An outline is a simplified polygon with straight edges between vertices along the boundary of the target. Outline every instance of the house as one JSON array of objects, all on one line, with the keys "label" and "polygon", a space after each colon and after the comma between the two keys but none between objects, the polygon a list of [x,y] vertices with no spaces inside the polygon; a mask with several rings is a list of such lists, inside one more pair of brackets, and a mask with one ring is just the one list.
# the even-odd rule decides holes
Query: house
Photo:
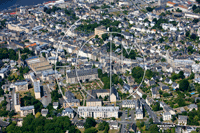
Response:
[{"label": "house", "polygon": [[139,98],[136,103],[136,120],[139,119],[143,119],[143,109],[142,104],[139,100]]},{"label": "house", "polygon": [[35,110],[33,104],[32,106],[28,106],[20,107],[20,115],[21,117],[25,117],[26,115],[31,114],[35,115]]},{"label": "house", "polygon": [[155,98],[159,99],[160,97],[159,91],[159,87],[153,87],[155,88],[151,88],[152,94],[152,98]]},{"label": "house", "polygon": [[153,99],[148,97],[146,98],[146,102],[150,107],[152,105],[154,101],[153,100]]},{"label": "house", "polygon": [[57,102],[53,102],[53,108],[57,110],[58,106],[59,103]]},{"label": "house", "polygon": [[198,108],[196,104],[192,104],[188,105],[189,112],[190,111],[194,110],[192,109],[198,110]]},{"label": "house", "polygon": [[171,113],[169,112],[164,112],[163,115],[163,121],[167,121],[171,120]]},{"label": "house", "polygon": [[119,129],[119,125],[117,121],[111,121],[109,124],[110,130],[114,130],[112,129],[117,130]]},{"label": "house", "polygon": [[41,115],[45,117],[46,117],[48,113],[48,109],[42,109],[41,111]]},{"label": "house", "polygon": [[172,87],[175,91],[175,89],[179,88],[179,84],[178,84],[175,82],[172,83]]},{"label": "house", "polygon": [[62,116],[68,116],[70,118],[74,118],[74,114],[73,109],[69,108],[65,108],[62,112]]},{"label": "house", "polygon": [[72,107],[76,107],[80,106],[80,100],[79,99],[75,99],[75,98],[74,94],[70,91],[66,91],[65,94],[65,98],[67,99],[64,99],[63,106],[63,108]]},{"label": "house", "polygon": [[79,129],[83,129],[84,127],[84,122],[82,121],[78,121],[76,124],[77,128]]},{"label": "house", "polygon": [[154,80],[150,80],[152,81],[149,81],[147,85],[150,86],[156,85],[156,82]]},{"label": "house", "polygon": [[178,125],[182,125],[186,126],[187,124],[187,116],[179,115],[178,118]]},{"label": "house", "polygon": [[167,80],[163,81],[168,84],[172,84],[172,80],[168,78],[165,79]]},{"label": "house", "polygon": [[169,89],[169,86],[162,86],[161,89],[163,91],[169,91],[170,87]]}]

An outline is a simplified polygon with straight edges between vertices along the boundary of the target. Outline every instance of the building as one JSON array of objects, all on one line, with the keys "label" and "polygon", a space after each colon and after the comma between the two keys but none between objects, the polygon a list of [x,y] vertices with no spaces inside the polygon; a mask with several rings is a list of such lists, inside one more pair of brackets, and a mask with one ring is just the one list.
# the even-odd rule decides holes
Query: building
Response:
[{"label": "building", "polygon": [[52,67],[49,63],[45,58],[41,57],[34,56],[34,57],[29,58],[25,60],[30,68],[34,71],[35,74],[41,74],[43,70],[44,71],[53,71]]},{"label": "building", "polygon": [[62,116],[68,116],[70,118],[74,118],[74,113],[72,109],[70,108],[65,108],[62,112]]},{"label": "building", "polygon": [[136,102],[136,119],[143,119],[143,115],[144,117],[143,112],[143,108],[142,104],[138,99]]},{"label": "building", "polygon": [[111,121],[109,124],[110,130],[114,130],[112,129],[117,130],[119,129],[119,125],[117,121]]},{"label": "building", "polygon": [[170,1],[169,0],[166,4],[166,6],[172,7],[177,3],[174,3]]},{"label": "building", "polygon": [[63,104],[63,108],[73,107],[77,107],[80,106],[80,100],[79,99],[75,99],[75,98],[74,94],[70,91],[66,91],[65,94],[65,98]]},{"label": "building", "polygon": [[163,115],[163,121],[167,121],[171,120],[171,113],[169,112],[164,112]]},{"label": "building", "polygon": [[116,87],[111,87],[110,101],[111,102],[116,102],[118,95],[118,93],[116,89],[114,88]]},{"label": "building", "polygon": [[14,100],[13,98],[14,102],[13,100],[14,103],[14,106],[15,112],[19,112],[20,110],[20,97],[19,93],[15,93],[13,94]]},{"label": "building", "polygon": [[178,118],[178,125],[182,125],[186,126],[187,124],[187,116],[179,115]]},{"label": "building", "polygon": [[86,101],[86,105],[87,107],[91,107],[102,106],[102,101],[99,99],[89,98],[91,99],[89,99]]},{"label": "building", "polygon": [[34,89],[35,97],[36,99],[40,99],[41,97],[41,92],[40,83],[41,82],[38,81],[34,82]]},{"label": "building", "polygon": [[198,110],[198,108],[196,104],[192,104],[188,105],[189,112],[190,111],[194,110],[192,109]]},{"label": "building", "polygon": [[10,88],[15,88],[15,90],[16,92],[20,91],[24,90],[22,91],[27,91],[28,89],[28,82],[24,80],[25,81],[18,81],[14,83],[13,82],[10,86]]},{"label": "building", "polygon": [[96,28],[95,29],[95,36],[98,35],[100,36],[98,37],[101,37],[103,33],[107,32],[106,31],[106,27],[104,26],[100,26]]},{"label": "building", "polygon": [[66,77],[66,82],[69,83],[73,84],[77,83],[81,82],[79,83],[90,81],[98,78],[98,73],[97,68],[93,68],[95,69],[80,70],[72,70],[69,72],[67,72]]},{"label": "building", "polygon": [[2,78],[2,79],[9,74],[11,68],[10,65],[7,65],[7,66],[1,69],[0,71],[0,75]]},{"label": "building", "polygon": [[20,115],[21,117],[25,117],[26,115],[31,114],[35,115],[35,110],[33,104],[32,106],[28,106],[20,107]]},{"label": "building", "polygon": [[136,101],[134,100],[123,100],[122,103],[122,108],[135,108]]},{"label": "building", "polygon": [[57,110],[59,103],[57,102],[53,102],[53,108]]},{"label": "building", "polygon": [[41,115],[45,117],[46,117],[48,113],[48,109],[42,109],[41,111]]},{"label": "building", "polygon": [[99,118],[109,118],[113,117],[118,118],[118,115],[119,107],[108,106],[104,107],[85,107],[81,106],[83,107],[78,107],[78,113],[79,117],[83,117],[84,118],[88,117],[92,117],[96,119]]}]

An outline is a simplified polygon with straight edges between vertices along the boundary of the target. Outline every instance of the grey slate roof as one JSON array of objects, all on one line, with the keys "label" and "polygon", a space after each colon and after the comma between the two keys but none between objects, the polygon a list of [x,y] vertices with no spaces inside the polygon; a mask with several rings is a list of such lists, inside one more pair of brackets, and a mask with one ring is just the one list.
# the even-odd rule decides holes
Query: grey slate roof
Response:
[{"label": "grey slate roof", "polygon": [[98,71],[97,70],[99,69],[95,68],[94,69],[80,70],[71,70],[71,71],[67,73],[68,78],[73,78],[78,76],[82,76],[89,75],[98,74]]}]

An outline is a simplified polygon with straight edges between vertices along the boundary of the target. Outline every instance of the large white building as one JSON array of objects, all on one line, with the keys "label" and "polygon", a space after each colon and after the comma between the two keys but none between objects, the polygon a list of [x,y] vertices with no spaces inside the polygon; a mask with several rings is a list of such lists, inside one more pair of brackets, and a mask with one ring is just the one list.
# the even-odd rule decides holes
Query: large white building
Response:
[{"label": "large white building", "polygon": [[78,107],[78,113],[79,117],[84,117],[84,118],[88,117],[92,117],[96,119],[97,118],[109,118],[113,117],[118,118],[118,115],[119,107],[108,106],[106,107]]}]

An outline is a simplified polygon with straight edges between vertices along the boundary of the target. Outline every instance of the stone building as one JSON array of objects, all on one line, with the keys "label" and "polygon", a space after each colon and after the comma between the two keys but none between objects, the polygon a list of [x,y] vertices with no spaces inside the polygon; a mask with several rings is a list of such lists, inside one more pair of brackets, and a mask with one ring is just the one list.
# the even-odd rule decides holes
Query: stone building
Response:
[{"label": "stone building", "polygon": [[84,117],[84,118],[88,117],[92,117],[96,119],[99,118],[109,118],[113,117],[118,118],[119,107],[108,106],[106,107],[85,107],[81,106],[83,107],[78,107],[78,113],[79,117]]},{"label": "stone building", "polygon": [[79,82],[83,83],[81,82],[85,82],[93,80],[98,78],[98,73],[97,68],[93,68],[95,69],[79,70],[81,69],[77,70],[71,70],[71,71],[66,73],[66,82],[69,83],[74,84]]}]

